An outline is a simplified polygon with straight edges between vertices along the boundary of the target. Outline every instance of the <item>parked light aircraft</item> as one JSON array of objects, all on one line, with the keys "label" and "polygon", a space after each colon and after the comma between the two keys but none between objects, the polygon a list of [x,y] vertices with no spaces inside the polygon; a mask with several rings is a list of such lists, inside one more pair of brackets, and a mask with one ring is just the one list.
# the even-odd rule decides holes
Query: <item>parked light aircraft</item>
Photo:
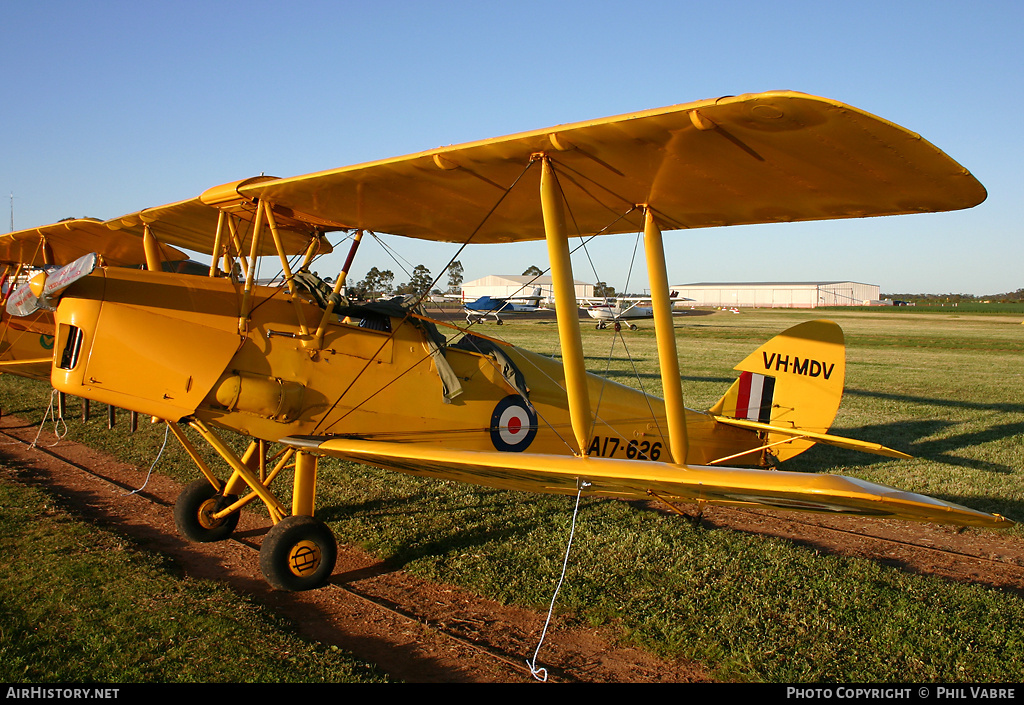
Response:
[{"label": "parked light aircraft", "polygon": [[531,296],[515,297],[498,297],[482,296],[471,302],[464,302],[463,307],[466,314],[467,323],[481,323],[489,317],[493,317],[498,325],[503,325],[502,315],[506,316],[521,313],[531,313],[542,309],[540,302],[542,298],[542,291],[541,287],[536,287]]},{"label": "parked light aircraft", "polygon": [[[31,309],[19,310],[19,315],[14,316],[7,314],[7,305],[14,293],[16,283],[31,280],[42,272],[52,271],[90,253],[98,253],[105,263],[112,266],[131,266],[146,262],[147,253],[157,263],[179,262],[186,259],[185,254],[171,247],[152,241],[147,244],[143,239],[110,230],[100,220],[89,218],[70,218],[51,225],[0,235],[0,344],[0,371],[49,382],[53,355],[54,329],[53,310],[41,302],[29,286],[22,292],[31,294],[33,302]],[[45,273],[35,281],[40,288],[46,277]]]},{"label": "parked light aircraft", "polygon": [[[653,306],[645,306],[640,304],[650,303],[652,298],[624,297],[619,297],[613,300],[607,298],[601,299],[582,299],[583,307],[590,317],[598,321],[595,327],[600,330],[606,328],[610,323],[618,332],[624,322],[630,330],[637,330],[637,326],[630,320],[645,320],[654,318],[654,311]],[[678,299],[678,292],[671,292],[670,297],[674,305],[692,299]]]},{"label": "parked light aircraft", "polygon": [[[546,129],[290,178],[257,177],[212,188],[194,198],[108,220],[104,226],[213,255],[208,278],[98,266],[90,274],[78,269],[57,298],[52,383],[57,389],[166,420],[204,476],[181,494],[173,511],[180,530],[194,541],[219,540],[232,533],[243,505],[257,498],[267,505],[274,524],[262,543],[260,562],[267,580],[280,589],[310,589],[326,582],[337,550],[330,529],[314,515],[317,456],[331,456],[422,476],[460,480],[498,488],[555,493],[766,507],[997,527],[1013,524],[1004,517],[849,477],[765,470],[820,442],[899,458],[906,455],[878,444],[828,434],[846,378],[841,329],[829,321],[809,321],[777,335],[738,363],[738,378],[709,411],[684,408],[662,237],[663,230],[968,209],[984,200],[986,191],[968,171],[915,133],[839,102],[792,92],[772,92],[709,100]],[[406,304],[349,305],[339,294],[359,241],[365,230],[436,241],[507,246],[526,240],[546,240],[551,266],[561,357],[559,361],[433,320]],[[569,236],[643,232],[664,401],[592,375],[585,368],[569,248]],[[332,289],[310,273],[309,264],[329,248],[327,233],[344,231],[353,236],[348,259]],[[256,260],[263,255],[278,257],[288,289],[256,285]],[[227,480],[220,478],[181,430],[191,426],[231,468]],[[272,484],[292,467],[291,504],[281,501]],[[229,431],[252,439],[245,453],[237,454],[221,435]],[[227,275],[237,264],[245,280]]]}]

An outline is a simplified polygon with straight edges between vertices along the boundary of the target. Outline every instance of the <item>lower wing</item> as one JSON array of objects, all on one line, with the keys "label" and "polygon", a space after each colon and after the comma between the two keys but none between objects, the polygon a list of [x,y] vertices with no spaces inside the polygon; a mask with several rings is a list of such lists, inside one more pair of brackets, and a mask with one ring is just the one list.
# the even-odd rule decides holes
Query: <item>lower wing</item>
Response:
[{"label": "lower wing", "polygon": [[1004,528],[1015,524],[1011,520],[919,494],[915,494],[845,476],[705,466],[680,466],[654,461],[499,452],[451,451],[436,445],[416,443],[402,444],[327,437],[291,437],[282,439],[282,443],[321,454],[422,476],[460,481],[496,488],[544,493],[575,494],[582,485],[588,494],[627,499],[648,498],[649,494],[682,501],[897,518],[959,525]]}]

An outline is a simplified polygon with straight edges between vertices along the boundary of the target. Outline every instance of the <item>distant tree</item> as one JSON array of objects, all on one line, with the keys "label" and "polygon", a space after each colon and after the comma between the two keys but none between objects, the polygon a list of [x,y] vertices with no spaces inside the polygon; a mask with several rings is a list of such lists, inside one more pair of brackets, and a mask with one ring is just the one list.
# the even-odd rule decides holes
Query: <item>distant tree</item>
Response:
[{"label": "distant tree", "polygon": [[418,298],[426,295],[434,281],[428,268],[421,264],[416,266],[412,272],[412,276],[409,282],[401,285],[398,289],[398,293],[403,294],[409,294]]},{"label": "distant tree", "polygon": [[523,276],[540,276],[544,273],[540,268],[532,264],[527,270],[523,272]]},{"label": "distant tree", "polygon": [[373,266],[362,281],[357,284],[354,288],[362,297],[372,300],[381,296],[392,292],[393,288],[394,274],[389,270],[382,271]]},{"label": "distant tree", "polygon": [[448,293],[458,293],[463,282],[463,266],[460,261],[456,260],[451,263],[448,269]]},{"label": "distant tree", "polygon": [[614,287],[607,285],[604,281],[600,281],[594,284],[594,296],[599,297],[608,298],[616,296],[616,292]]}]

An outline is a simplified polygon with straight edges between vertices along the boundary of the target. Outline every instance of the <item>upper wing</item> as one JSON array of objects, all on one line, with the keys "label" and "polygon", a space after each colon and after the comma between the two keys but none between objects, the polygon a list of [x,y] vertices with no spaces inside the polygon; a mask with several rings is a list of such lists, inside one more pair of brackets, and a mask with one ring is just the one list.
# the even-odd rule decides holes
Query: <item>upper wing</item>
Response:
[{"label": "upper wing", "polygon": [[[241,185],[277,180],[273,177],[260,176],[211,188],[198,197],[162,206],[150,208],[107,221],[107,227],[141,235],[145,226],[149,225],[158,240],[201,252],[209,252],[212,247],[221,210],[236,217],[235,234],[238,240],[231,248],[245,255],[250,254],[256,207],[251,197],[242,196],[238,190]],[[345,225],[324,220],[315,216],[298,213],[286,206],[275,204],[274,213],[285,254],[302,254],[309,245],[311,238],[320,239],[319,252],[325,254],[333,250],[328,242],[319,237],[321,232],[345,229]],[[262,256],[277,254],[271,234],[264,234],[256,254]],[[226,226],[221,235],[227,242],[233,235]]]},{"label": "upper wing", "polygon": [[[67,220],[50,225],[0,235],[0,261],[38,266],[45,264],[63,265],[74,261],[87,254],[94,253],[101,254],[107,263],[118,266],[134,265],[146,262],[142,238],[115,232],[96,219],[83,218]],[[161,245],[161,251],[164,261],[179,261],[187,259],[186,254],[170,246]],[[50,253],[44,251],[49,247]]]},{"label": "upper wing", "polygon": [[[529,132],[297,177],[241,185],[239,193],[354,227],[438,241],[497,242],[543,239],[538,168],[526,170],[535,154],[546,153],[555,163],[560,185],[569,199],[571,215],[581,234],[635,232],[642,228],[641,214],[617,219],[637,203],[652,206],[663,230],[742,224],[846,218],[950,210],[975,206],[987,197],[984,189],[967,170],[915,133],[840,102],[793,92],[771,92],[703,101]],[[496,205],[517,178],[518,186]]]},{"label": "upper wing", "polygon": [[590,457],[557,456],[522,453],[451,451],[436,445],[417,443],[401,444],[359,440],[291,437],[280,440],[285,444],[308,448],[318,453],[423,476],[455,480],[505,489],[547,493],[575,494],[581,481],[587,482],[586,493],[612,497],[643,499],[653,493],[668,499],[807,511],[845,513],[965,525],[1005,528],[1015,523],[1008,519],[928,497],[848,477],[833,475],[702,466],[681,467],[659,462]]},{"label": "upper wing", "polygon": [[[64,221],[52,225],[18,231],[0,237],[0,260],[40,264],[44,263],[40,243],[42,237],[59,255],[54,264],[64,264],[90,252],[101,253],[108,264],[125,265],[145,262],[142,236],[146,225],[150,227],[161,246],[165,261],[185,260],[187,256],[170,245],[206,253],[211,252],[221,211],[235,216],[234,231],[226,226],[221,233],[226,243],[237,237],[230,248],[244,255],[250,254],[256,209],[251,197],[241,196],[237,190],[238,185],[275,179],[271,177],[257,177],[209,189],[198,197],[161,206],[145,209],[106,221],[83,219]],[[275,205],[274,211],[283,250],[288,254],[304,253],[313,239],[319,239],[319,253],[329,253],[333,248],[320,236],[322,232],[343,229],[347,226],[297,212],[285,206]],[[257,255],[275,255],[277,251],[271,234],[264,234]]]},{"label": "upper wing", "polygon": [[[833,100],[784,91],[714,99],[528,132],[291,178],[256,177],[210,189],[197,198],[139,211],[104,223],[107,228],[139,234],[148,223],[161,241],[195,250],[210,251],[220,210],[236,215],[246,227],[252,226],[256,198],[272,204],[286,252],[303,252],[312,238],[320,240],[320,252],[330,251],[321,232],[355,227],[438,241],[489,243],[544,239],[539,192],[539,168],[529,168],[537,155],[546,154],[553,162],[579,234],[635,232],[642,228],[642,214],[630,210],[640,203],[652,208],[663,230],[745,224],[877,216],[968,208],[985,200],[986,191],[968,171],[918,135],[892,123]],[[241,229],[239,252],[249,253],[248,229]],[[276,252],[268,237],[258,254]]]}]

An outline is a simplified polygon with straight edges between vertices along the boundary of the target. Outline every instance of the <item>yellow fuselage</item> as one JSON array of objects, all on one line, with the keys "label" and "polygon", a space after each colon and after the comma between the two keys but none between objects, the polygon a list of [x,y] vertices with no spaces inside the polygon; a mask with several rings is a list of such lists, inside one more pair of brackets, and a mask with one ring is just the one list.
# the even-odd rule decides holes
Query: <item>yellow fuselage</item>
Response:
[{"label": "yellow fuselage", "polygon": [[[449,347],[443,353],[463,390],[448,402],[424,331],[406,319],[392,317],[385,322],[391,333],[360,326],[358,319],[333,317],[319,346],[302,333],[301,322],[317,323],[323,311],[312,303],[293,304],[279,288],[256,287],[250,316],[239,324],[243,288],[233,280],[106,268],[79,282],[63,296],[56,315],[57,333],[52,383],[58,390],[172,421],[191,416],[247,436],[273,441],[292,436],[346,435],[381,441],[435,443],[452,450],[501,450],[563,455],[579,453],[569,422],[562,366],[552,359],[502,343],[501,349],[522,373],[530,402],[527,406],[492,356]],[[585,453],[604,457],[667,460],[663,401],[591,374],[587,377],[595,422]],[[690,464],[702,464],[761,445],[755,433],[718,424],[705,413],[687,412]],[[747,455],[746,465],[761,461],[761,453]]]}]

